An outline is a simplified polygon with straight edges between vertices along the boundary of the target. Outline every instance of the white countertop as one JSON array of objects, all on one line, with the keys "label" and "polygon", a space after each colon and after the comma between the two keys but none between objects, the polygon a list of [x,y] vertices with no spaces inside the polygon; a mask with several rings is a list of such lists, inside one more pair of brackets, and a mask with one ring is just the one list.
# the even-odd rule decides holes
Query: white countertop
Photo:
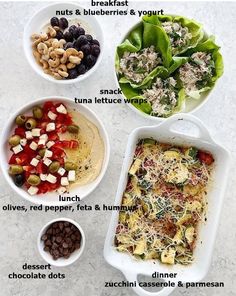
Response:
[{"label": "white countertop", "polygon": [[[0,279],[1,295],[8,296],[49,296],[53,295],[84,296],[117,296],[134,295],[131,289],[119,288],[104,288],[104,281],[119,281],[124,280],[123,275],[117,270],[107,264],[103,257],[103,245],[110,218],[110,213],[101,211],[65,213],[59,214],[38,212],[2,212],[2,206],[9,203],[13,205],[30,205],[12,191],[5,180],[1,177],[0,210],[1,237],[0,250],[1,257],[0,272]],[[208,102],[196,114],[208,127],[214,137],[231,150],[233,156],[231,174],[226,195],[213,256],[212,265],[205,281],[221,281],[225,282],[225,288],[204,288],[178,289],[171,295],[176,296],[184,295],[189,296],[231,296],[235,295],[236,267],[236,254],[235,250],[236,236],[235,232],[236,226],[235,212],[236,208],[235,182],[236,178],[236,85],[235,81],[236,69],[235,57],[236,39],[236,3],[195,3],[191,2],[179,3],[147,3],[130,3],[130,8],[158,9],[163,8],[166,13],[178,14],[193,18],[204,24],[208,30],[217,36],[217,42],[222,46],[225,68],[224,76],[219,80]],[[98,17],[104,30],[105,38],[105,51],[103,59],[98,69],[88,80],[76,85],[59,85],[48,82],[37,75],[31,68],[27,62],[23,52],[22,39],[24,25],[31,15],[47,3],[31,2],[13,3],[1,3],[0,16],[1,33],[0,38],[0,63],[1,67],[0,76],[1,120],[0,124],[1,128],[11,113],[24,104],[34,99],[49,95],[58,95],[70,97],[93,98],[99,95],[99,90],[106,88],[115,88],[113,62],[114,49],[127,29],[138,20],[138,16],[134,17]],[[21,273],[23,264],[45,264],[37,250],[36,240],[39,231],[44,224],[54,218],[63,216],[72,218],[79,222],[85,231],[87,242],[84,253],[80,260],[73,265],[63,269],[53,268],[54,273],[61,272],[66,274],[66,280],[9,280],[7,276],[11,272]],[[107,172],[99,187],[84,202],[89,205],[94,205],[98,203],[113,204],[128,135],[136,127],[154,123],[137,115],[125,105],[93,105],[89,106],[99,115],[106,127],[110,138],[111,148],[111,157]]]}]

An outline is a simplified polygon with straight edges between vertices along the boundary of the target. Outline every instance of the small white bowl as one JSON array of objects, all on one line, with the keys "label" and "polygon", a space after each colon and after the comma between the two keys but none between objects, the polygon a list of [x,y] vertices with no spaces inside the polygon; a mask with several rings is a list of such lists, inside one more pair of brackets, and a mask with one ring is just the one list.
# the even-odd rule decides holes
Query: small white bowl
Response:
[{"label": "small white bowl", "polygon": [[[181,113],[194,113],[202,107],[207,102],[210,97],[210,95],[214,89],[215,88],[203,93],[199,99],[187,98],[185,101],[185,108],[176,114]],[[135,107],[130,103],[126,103],[133,111],[145,118],[148,119],[152,120],[156,122],[160,122],[164,121],[169,117],[165,118],[152,116],[141,111]],[[132,26],[129,30],[122,38],[119,44],[123,43],[128,36],[140,23],[140,20],[139,22]],[[115,68],[115,82],[117,87],[120,88],[119,79],[118,81],[118,76]],[[125,96],[122,92],[122,96],[123,100],[127,98]],[[205,36],[210,36],[208,33],[204,32]]]},{"label": "small white bowl", "polygon": [[99,23],[95,16],[86,16],[82,14],[78,16],[74,14],[71,16],[66,16],[68,20],[75,19],[87,25],[90,30],[86,33],[90,34],[96,39],[100,42],[100,53],[96,63],[90,70],[74,79],[57,80],[52,76],[48,74],[44,73],[42,67],[38,65],[33,55],[31,36],[32,34],[41,32],[45,25],[49,24],[52,17],[56,16],[56,10],[62,11],[66,9],[76,11],[74,10],[78,9],[83,12],[83,8],[73,3],[54,3],[43,8],[34,14],[25,26],[24,31],[23,39],[24,51],[27,59],[29,63],[36,73],[49,81],[54,82],[60,84],[71,84],[79,82],[89,77],[98,67],[101,61],[104,47],[104,41],[103,32]]},{"label": "small white bowl", "polygon": [[[37,240],[37,244],[39,252],[43,259],[50,264],[54,266],[61,267],[70,265],[76,261],[82,254],[84,250],[85,244],[85,235],[81,227],[78,223],[71,219],[65,218],[58,218],[52,220],[45,225],[43,227],[39,233]],[[60,222],[58,221],[68,222],[72,223],[76,228],[78,228],[81,234],[81,241],[80,248],[76,250],[71,254],[69,258],[60,258],[56,260],[54,260],[49,252],[44,251],[44,243],[41,239],[42,236],[50,225],[55,222]]]},{"label": "small white bowl", "polygon": [[103,124],[94,112],[84,105],[82,104],[75,104],[73,100],[65,97],[55,96],[49,96],[32,101],[19,109],[15,112],[7,122],[3,129],[0,140],[0,164],[3,174],[11,188],[20,196],[27,200],[36,204],[40,204],[49,206],[53,206],[68,205],[74,203],[69,201],[58,201],[58,193],[54,192],[50,192],[45,194],[35,195],[31,196],[24,188],[17,187],[14,183],[12,178],[8,173],[9,164],[8,163],[11,153],[9,148],[8,139],[11,134],[16,126],[15,121],[16,116],[20,114],[26,114],[33,106],[42,104],[46,101],[61,102],[66,104],[69,108],[78,110],[78,112],[82,114],[89,120],[97,126],[99,132],[104,144],[104,157],[102,167],[100,173],[94,181],[85,185],[81,186],[75,186],[70,189],[70,193],[65,195],[73,196],[78,195],[81,200],[87,196],[98,186],[102,179],[105,174],[108,165],[110,153],[110,148],[109,139],[107,133]]}]

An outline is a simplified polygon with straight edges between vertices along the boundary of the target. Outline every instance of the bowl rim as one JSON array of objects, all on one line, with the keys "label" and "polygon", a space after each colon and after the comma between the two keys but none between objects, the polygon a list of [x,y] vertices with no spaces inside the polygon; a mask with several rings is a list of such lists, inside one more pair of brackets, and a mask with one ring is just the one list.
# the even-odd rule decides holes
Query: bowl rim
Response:
[{"label": "bowl rim", "polygon": [[[140,115],[144,118],[152,120],[154,122],[160,123],[164,121],[172,116],[176,114],[184,113],[189,114],[193,114],[203,107],[210,98],[213,91],[214,91],[214,87],[208,91],[206,97],[196,106],[191,110],[186,112],[187,111],[182,110],[179,112],[175,113],[170,116],[165,118],[163,117],[158,117],[152,116],[141,111],[129,103],[126,103],[130,109],[132,109],[136,114]],[[115,48],[114,56],[114,60],[115,62],[116,55],[116,50],[118,46],[119,46],[136,27],[141,24],[142,20],[138,20],[140,21],[135,22],[126,33],[122,35],[118,44]],[[115,82],[117,87],[120,88],[120,86],[117,73],[116,70],[115,63],[114,61],[114,70]],[[127,97],[124,96],[123,91],[121,96],[123,100],[124,103],[126,98]],[[209,37],[211,35],[202,28],[205,35],[206,33]],[[177,16],[174,14],[170,14],[168,15]],[[191,98],[189,99],[193,100],[195,99]]]},{"label": "bowl rim", "polygon": [[[7,138],[7,131],[10,125],[14,123],[15,117],[22,111],[20,110],[28,109],[34,105],[40,104],[48,100],[60,100],[64,102],[73,103],[73,99],[67,97],[61,96],[45,96],[47,97],[42,97],[32,101],[32,100],[15,111],[10,117],[5,124],[2,130],[0,137],[0,167],[2,171],[4,177],[6,181],[13,191],[18,195],[22,197],[29,202],[39,205],[48,206],[65,206],[73,204],[79,202],[73,201],[67,201],[63,202],[55,201],[56,202],[41,200],[43,199],[39,199],[31,200],[38,195],[30,196],[26,190],[20,188],[15,185],[7,171],[4,167],[5,163],[6,165],[5,156],[6,152],[4,148],[4,144]],[[100,173],[94,181],[98,180],[96,185],[90,189],[86,193],[81,200],[83,200],[93,192],[97,188],[104,177],[107,170],[110,158],[110,143],[108,134],[102,121],[98,117],[96,113],[84,104],[76,103],[76,106],[81,106],[91,114],[98,122],[104,135],[103,137],[104,147],[104,157],[102,167]]]},{"label": "bowl rim", "polygon": [[[51,265],[58,267],[63,267],[68,266],[72,264],[80,258],[84,250],[86,241],[85,235],[83,230],[79,223],[69,218],[64,217],[60,218],[56,218],[51,220],[45,224],[44,225],[41,229],[38,234],[37,241],[37,247],[39,252],[41,256],[45,261]],[[74,226],[78,228],[81,234],[81,238],[82,244],[78,250],[77,249],[78,253],[73,260],[65,259],[63,258],[59,261],[51,259],[52,260],[48,260],[47,256],[45,256],[44,252],[47,253],[42,249],[41,244],[41,237],[45,231],[47,227],[54,223],[55,222],[60,222],[58,221],[63,221],[72,223]],[[59,263],[60,261],[61,263],[61,264]]]},{"label": "bowl rim", "polygon": [[78,8],[83,9],[83,7],[74,2],[57,2],[44,6],[37,11],[29,18],[24,27],[23,36],[23,46],[24,52],[26,59],[31,67],[34,71],[36,73],[41,77],[51,82],[64,85],[69,84],[73,84],[82,81],[86,79],[95,72],[100,64],[103,57],[104,51],[104,33],[100,24],[96,16],[91,15],[90,17],[94,18],[96,24],[100,31],[101,35],[99,38],[100,48],[100,53],[96,62],[94,66],[85,73],[86,74],[81,75],[74,79],[64,79],[58,80],[47,74],[43,72],[43,70],[39,68],[36,62],[33,58],[31,59],[28,49],[27,45],[30,43],[30,36],[27,35],[27,31],[30,27],[31,24],[35,17],[44,11],[51,7],[61,5],[63,4],[70,5],[74,6]]}]

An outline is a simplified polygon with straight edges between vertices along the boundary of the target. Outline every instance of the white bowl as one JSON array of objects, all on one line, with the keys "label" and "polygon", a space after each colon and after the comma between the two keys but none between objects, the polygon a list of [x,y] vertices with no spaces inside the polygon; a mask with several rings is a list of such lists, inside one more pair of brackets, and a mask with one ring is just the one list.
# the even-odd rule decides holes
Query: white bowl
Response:
[{"label": "white bowl", "polygon": [[49,81],[54,82],[60,84],[70,84],[74,83],[79,82],[89,77],[97,68],[101,61],[104,47],[104,42],[103,33],[100,25],[95,16],[85,16],[82,14],[78,16],[75,15],[71,16],[66,16],[68,20],[75,19],[87,25],[90,29],[88,33],[91,33],[92,36],[100,42],[100,47],[101,51],[96,63],[90,70],[74,79],[62,80],[58,80],[48,74],[44,73],[42,67],[38,65],[33,55],[31,35],[35,33],[40,33],[42,29],[45,25],[49,24],[52,17],[56,16],[56,10],[66,10],[66,9],[75,11],[76,9],[80,9],[80,11],[84,11],[82,7],[72,3],[55,3],[50,5],[43,8],[34,14],[25,26],[23,39],[24,51],[27,59],[29,63],[36,73]]},{"label": "white bowl", "polygon": [[[213,91],[214,87],[210,90],[203,93],[199,99],[187,98],[185,101],[185,108],[179,112],[175,114],[181,113],[194,113],[202,107],[208,100],[212,91]],[[138,114],[148,119],[158,122],[164,121],[168,118],[174,115],[172,115],[166,118],[152,116],[141,111],[135,107],[130,103],[126,103],[130,108]],[[128,36],[141,22],[139,20],[139,22],[132,26],[129,30],[122,38],[119,44],[123,43]],[[115,69],[115,81],[118,88],[120,88],[119,79],[118,81],[118,76]],[[124,94],[122,92],[122,96],[123,100],[126,98]],[[210,36],[208,33],[204,32],[205,36]]]},{"label": "white bowl", "polygon": [[[52,220],[45,225],[43,227],[39,233],[37,240],[37,244],[39,252],[43,259],[50,264],[54,266],[61,267],[70,265],[76,261],[82,254],[85,246],[85,235],[81,227],[78,223],[71,219],[65,218],[58,218]],[[77,228],[78,228],[81,234],[81,241],[80,248],[76,250],[71,254],[69,258],[60,258],[56,260],[54,260],[49,252],[44,251],[44,244],[42,240],[41,239],[42,236],[50,225],[55,222],[60,222],[58,221],[68,222],[72,223]]]},{"label": "white bowl", "polygon": [[27,113],[33,106],[42,104],[46,101],[60,102],[64,102],[68,107],[76,109],[88,119],[96,125],[99,131],[100,135],[103,140],[104,146],[104,158],[101,171],[97,178],[90,183],[82,186],[73,186],[70,190],[69,196],[73,196],[77,194],[81,200],[91,193],[98,185],[102,179],[106,171],[108,165],[110,153],[110,148],[109,141],[107,133],[103,124],[94,112],[84,105],[82,104],[76,104],[70,99],[65,97],[55,96],[50,96],[34,100],[22,107],[13,114],[6,124],[3,130],[0,141],[0,163],[3,174],[9,184],[14,191],[19,195],[25,199],[29,201],[37,204],[41,204],[51,206],[72,204],[74,202],[64,201],[58,201],[58,194],[55,192],[50,192],[45,194],[35,195],[31,196],[25,189],[18,187],[14,184],[12,177],[8,174],[8,170],[9,166],[8,163],[11,152],[9,148],[8,139],[11,134],[16,126],[15,123],[15,119],[17,115]]}]

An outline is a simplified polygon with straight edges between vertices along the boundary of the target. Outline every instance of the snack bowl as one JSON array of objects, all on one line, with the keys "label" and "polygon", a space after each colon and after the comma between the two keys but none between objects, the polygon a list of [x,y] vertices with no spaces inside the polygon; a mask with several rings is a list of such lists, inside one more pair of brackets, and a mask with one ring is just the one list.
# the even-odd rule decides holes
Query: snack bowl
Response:
[{"label": "snack bowl", "polygon": [[[186,98],[182,108],[182,110],[171,115],[169,117],[174,115],[174,114],[183,113],[193,114],[203,107],[212,96],[213,95],[215,90],[215,86],[210,89],[201,93],[200,98],[196,99],[192,98]],[[147,119],[153,120],[155,122],[161,122],[165,121],[168,117],[162,117],[152,116],[144,112],[143,112],[137,108],[131,103],[126,103],[135,113]],[[118,46],[124,42],[127,39],[131,32],[138,28],[141,24],[143,22],[139,21],[133,25],[122,37],[119,42]],[[116,68],[116,62],[115,63],[115,69],[114,74],[115,82],[117,87],[120,88],[120,86],[118,74]],[[202,30],[202,35],[204,39],[210,37],[211,35],[208,30],[205,26]],[[123,92],[122,91],[122,95],[123,101],[127,100],[127,98]],[[117,55],[115,54],[114,58],[115,60],[116,61]],[[175,15],[169,15],[172,16],[177,16]],[[184,56],[184,54],[181,55]]]},{"label": "snack bowl", "polygon": [[[45,261],[54,266],[60,267],[67,266],[72,264],[77,260],[79,259],[82,254],[84,250],[85,244],[85,235],[83,230],[79,224],[73,220],[68,218],[58,218],[50,221],[43,226],[39,233],[37,240],[37,244],[38,250],[41,256]],[[81,237],[80,248],[75,250],[70,256],[69,258],[59,258],[56,260],[54,260],[49,252],[44,251],[44,243],[41,238],[45,233],[49,226],[56,222],[68,222],[74,225],[79,231],[81,235]]]},{"label": "snack bowl", "polygon": [[[227,186],[227,181],[230,165],[230,153],[220,144],[213,139],[205,125],[197,118],[192,115],[186,114],[177,114],[172,116],[165,121],[155,126],[148,126],[136,128],[130,135],[128,141],[115,200],[115,206],[120,206],[124,191],[127,184],[128,173],[138,141],[145,138],[152,138],[161,143],[165,143],[179,146],[190,147],[192,146],[205,151],[209,151],[213,156],[215,160],[211,182],[208,191],[207,200],[208,204],[207,209],[207,222],[200,225],[198,233],[198,237],[194,254],[194,261],[188,265],[182,265],[178,264],[170,265],[161,263],[157,260],[138,260],[126,253],[116,250],[114,240],[119,217],[119,211],[113,211],[104,246],[104,257],[109,264],[118,269],[123,273],[127,280],[131,282],[138,281],[138,275],[143,275],[151,277],[154,272],[167,273],[176,273],[176,277],[170,280],[175,283],[175,287],[167,286],[157,292],[149,292],[145,290],[137,284],[133,289],[139,296],[166,296],[171,294],[177,286],[178,281],[187,282],[197,282],[203,279],[206,275],[210,267],[217,232],[217,228],[220,220],[220,214],[223,203],[224,194]],[[176,129],[180,124],[183,128],[186,124],[190,125],[198,130],[198,136],[188,130],[183,132]]]},{"label": "snack bowl", "polygon": [[14,190],[16,194],[29,201],[37,204],[41,204],[51,206],[72,204],[74,201],[58,201],[58,192],[47,192],[46,194],[30,195],[25,188],[19,187],[15,185],[11,176],[9,175],[8,170],[9,166],[8,162],[11,154],[11,150],[9,148],[8,140],[13,131],[16,126],[15,121],[16,116],[20,114],[26,114],[31,110],[33,106],[40,105],[47,101],[51,101],[55,103],[64,103],[69,109],[74,109],[84,116],[88,120],[95,125],[101,138],[103,142],[103,159],[100,171],[96,178],[91,182],[84,185],[78,186],[72,186],[69,192],[69,196],[79,196],[81,200],[90,194],[98,185],[102,179],[106,171],[108,165],[110,152],[110,148],[109,141],[107,133],[103,124],[94,112],[84,105],[82,104],[76,104],[70,99],[65,97],[55,96],[46,97],[34,100],[22,107],[13,114],[6,124],[1,135],[0,145],[1,157],[0,155],[1,168],[4,176],[10,187]]},{"label": "snack bowl", "polygon": [[[79,82],[88,78],[91,74],[95,72],[99,65],[101,61],[104,47],[104,41],[102,28],[97,20],[95,16],[87,16],[83,15],[83,7],[80,6],[74,3],[55,3],[47,6],[36,12],[29,20],[25,26],[24,31],[23,39],[23,43],[25,55],[30,65],[36,73],[45,79],[52,82],[60,84],[71,84]],[[63,79],[59,80],[48,74],[44,73],[43,68],[37,63],[33,54],[31,36],[32,34],[45,32],[44,27],[50,24],[50,19],[56,16],[56,11],[65,11],[68,10],[73,10],[73,17],[68,16],[69,25],[79,22],[83,25],[86,30],[86,34],[90,34],[96,39],[100,42],[100,49],[101,51],[99,55],[95,65],[84,74],[80,75],[74,79]],[[76,10],[80,10],[82,14],[77,16],[75,13]]]}]

